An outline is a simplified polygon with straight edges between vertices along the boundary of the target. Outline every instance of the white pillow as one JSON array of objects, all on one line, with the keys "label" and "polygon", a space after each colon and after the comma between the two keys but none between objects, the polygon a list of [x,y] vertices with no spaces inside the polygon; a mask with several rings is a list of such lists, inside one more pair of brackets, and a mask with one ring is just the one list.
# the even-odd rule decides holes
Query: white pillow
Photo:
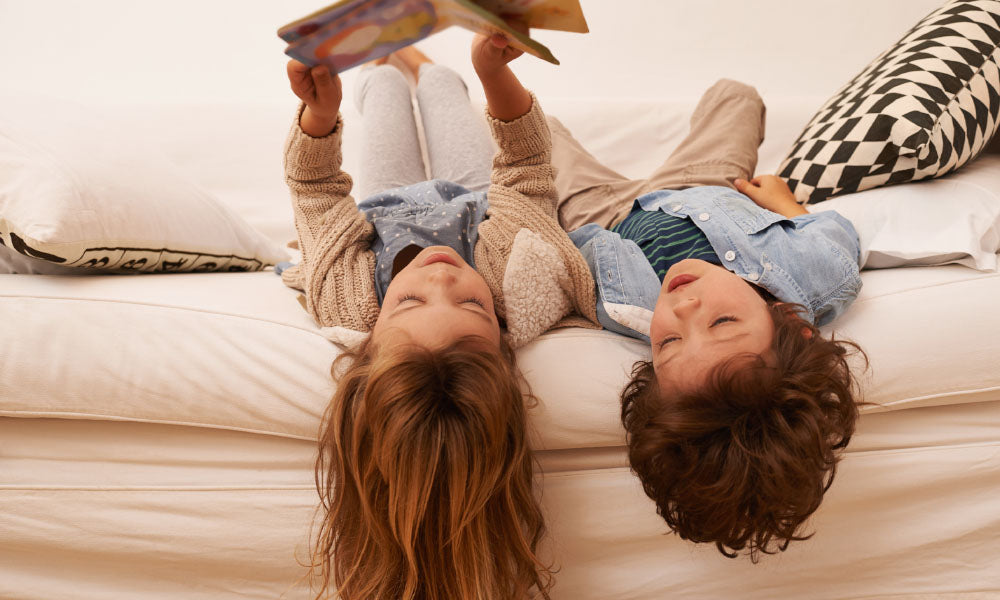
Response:
[{"label": "white pillow", "polygon": [[862,263],[864,268],[884,268],[910,265],[921,266],[956,263],[984,271],[997,271],[1000,246],[1000,156],[984,155],[960,171],[941,178],[873,189],[837,197],[807,207],[811,212],[835,210],[853,223],[861,239]]},{"label": "white pillow", "polygon": [[[94,271],[234,271],[259,270],[286,258],[284,251],[200,187],[177,172],[161,154],[149,146],[156,140],[142,140],[109,122],[103,122],[82,107],[65,102],[0,92],[0,272],[55,274]],[[193,144],[212,144],[212,139],[192,140]]]}]

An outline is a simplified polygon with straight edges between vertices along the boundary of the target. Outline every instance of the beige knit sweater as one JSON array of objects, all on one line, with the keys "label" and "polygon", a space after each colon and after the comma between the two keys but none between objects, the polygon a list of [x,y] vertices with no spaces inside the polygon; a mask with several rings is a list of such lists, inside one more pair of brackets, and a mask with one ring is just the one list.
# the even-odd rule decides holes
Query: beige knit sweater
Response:
[{"label": "beige knit sweater", "polygon": [[[507,321],[507,338],[516,348],[552,327],[571,326],[599,328],[595,310],[595,284],[586,262],[556,220],[556,195],[550,161],[551,135],[537,100],[532,96],[532,110],[514,121],[504,122],[486,115],[499,149],[493,163],[486,219],[480,224],[474,253],[477,269],[491,290],[497,315]],[[349,194],[352,186],[351,177],[341,169],[342,119],[327,137],[313,138],[303,132],[298,123],[301,105],[285,146],[285,175],[290,190],[302,259],[301,265],[283,272],[285,283],[304,292],[306,308],[321,326],[338,326],[363,332],[371,331],[379,313],[374,281],[375,256],[370,247],[376,234]]]}]

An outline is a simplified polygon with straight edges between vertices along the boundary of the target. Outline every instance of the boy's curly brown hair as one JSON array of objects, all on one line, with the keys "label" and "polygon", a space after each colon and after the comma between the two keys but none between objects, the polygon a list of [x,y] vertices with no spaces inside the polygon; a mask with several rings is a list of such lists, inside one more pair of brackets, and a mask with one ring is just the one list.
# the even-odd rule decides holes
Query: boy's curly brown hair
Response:
[{"label": "boy's curly brown hair", "polygon": [[630,382],[622,393],[622,420],[626,430],[630,465],[669,527],[686,541],[713,542],[722,554],[732,558],[745,548],[755,564],[762,553],[770,554],[785,550],[791,541],[809,539],[799,528],[819,506],[834,477],[839,450],[845,448],[854,432],[859,402],[854,399],[856,384],[846,359],[851,349],[865,355],[854,342],[823,338],[817,328],[800,317],[801,306],[769,302],[775,333],[771,347],[773,357],[736,355],[714,367],[699,390],[670,397],[661,394],[651,361],[635,363]]}]

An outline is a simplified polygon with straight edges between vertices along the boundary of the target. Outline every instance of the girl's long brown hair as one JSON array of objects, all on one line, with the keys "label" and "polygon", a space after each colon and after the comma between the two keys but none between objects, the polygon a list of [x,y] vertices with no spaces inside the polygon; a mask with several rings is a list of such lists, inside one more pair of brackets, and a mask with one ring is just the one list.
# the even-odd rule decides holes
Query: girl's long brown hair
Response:
[{"label": "girl's long brown hair", "polygon": [[524,405],[511,349],[489,350],[480,341],[464,339],[440,351],[416,346],[375,347],[370,343],[339,357],[333,368],[337,389],[324,417],[315,474],[323,515],[312,548],[312,573],[318,584],[317,598],[339,597],[345,600],[384,600],[523,599],[533,592],[547,599],[552,582],[551,572],[539,559],[535,551],[543,532],[543,517],[532,490],[533,464],[527,441]]}]

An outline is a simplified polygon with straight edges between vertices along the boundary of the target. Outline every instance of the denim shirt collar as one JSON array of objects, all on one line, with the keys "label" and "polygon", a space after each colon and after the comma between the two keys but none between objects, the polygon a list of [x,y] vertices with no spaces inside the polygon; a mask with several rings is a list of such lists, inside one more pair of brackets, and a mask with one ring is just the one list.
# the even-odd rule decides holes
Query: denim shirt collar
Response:
[{"label": "denim shirt collar", "polygon": [[[802,305],[811,321],[823,326],[843,312],[858,294],[861,284],[859,271],[860,243],[853,225],[833,210],[787,218],[758,206],[745,196],[729,188],[706,186],[676,191],[664,190],[643,195],[635,201],[644,210],[660,210],[675,216],[689,218],[706,236],[725,268],[747,281],[768,291],[779,300]],[[645,257],[633,243],[610,232],[599,234],[590,229],[571,237],[587,258],[598,285],[598,304],[615,305],[624,300],[651,312],[655,307],[656,297],[649,299],[649,292],[654,284],[658,294],[660,283]],[[602,320],[606,328],[642,339],[648,339],[648,331],[623,326],[604,311],[605,320],[615,323],[612,328]],[[606,280],[615,284],[602,286]]]},{"label": "denim shirt collar", "polygon": [[475,268],[474,251],[478,238],[478,225],[485,219],[488,203],[486,192],[472,192],[460,185],[442,180],[430,180],[408,186],[389,190],[372,196],[359,203],[359,209],[372,224],[376,235],[371,248],[376,257],[375,286],[378,303],[382,304],[393,275],[392,271],[395,258],[405,248],[413,244],[422,248],[439,245],[451,247],[471,266]]}]

